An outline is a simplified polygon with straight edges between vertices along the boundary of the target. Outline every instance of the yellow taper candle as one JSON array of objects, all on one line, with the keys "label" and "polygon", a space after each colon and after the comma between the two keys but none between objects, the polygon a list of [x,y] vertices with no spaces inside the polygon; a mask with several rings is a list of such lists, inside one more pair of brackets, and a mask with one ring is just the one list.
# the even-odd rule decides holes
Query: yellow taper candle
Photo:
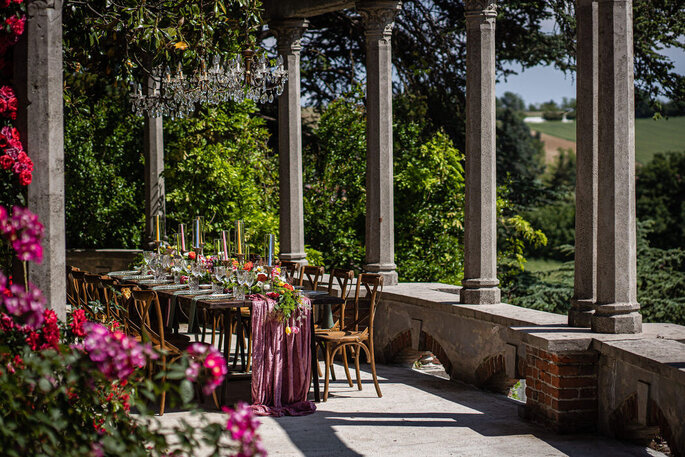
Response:
[{"label": "yellow taper candle", "polygon": [[156,216],[156,236],[155,241],[159,242],[160,240],[160,216],[158,213]]}]

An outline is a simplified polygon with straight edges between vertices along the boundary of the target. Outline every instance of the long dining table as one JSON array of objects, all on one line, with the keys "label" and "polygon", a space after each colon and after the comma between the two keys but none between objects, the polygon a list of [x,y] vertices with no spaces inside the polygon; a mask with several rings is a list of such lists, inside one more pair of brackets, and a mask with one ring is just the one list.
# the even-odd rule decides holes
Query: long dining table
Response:
[{"label": "long dining table", "polygon": [[[192,334],[199,340],[201,332],[203,342],[208,325],[207,318],[212,318],[212,345],[215,340],[215,318],[223,316],[223,335],[219,335],[219,346],[223,340],[223,351],[227,364],[230,358],[232,334],[230,325],[232,313],[236,313],[236,342],[237,346],[232,368],[229,368],[229,372],[235,373],[239,351],[242,373],[247,371],[246,356],[243,335],[243,320],[240,315],[242,308],[249,308],[252,312],[253,300],[266,299],[260,295],[238,300],[227,294],[213,294],[210,286],[202,286],[196,291],[191,291],[187,285],[175,284],[169,279],[155,281],[147,276],[127,274],[119,276],[116,271],[108,274],[121,282],[134,284],[142,288],[156,291],[163,309],[165,326],[175,332],[179,332],[179,323],[186,318],[188,322],[188,334]],[[315,403],[321,400],[316,353],[315,326],[312,312],[307,317],[309,330],[306,334],[309,338],[310,349],[309,353],[311,380],[308,385],[313,386]],[[303,290],[302,292],[309,300],[313,308],[320,308],[320,316],[330,312],[330,307],[343,303],[343,299],[322,291]],[[231,377],[227,376],[227,383]]]}]

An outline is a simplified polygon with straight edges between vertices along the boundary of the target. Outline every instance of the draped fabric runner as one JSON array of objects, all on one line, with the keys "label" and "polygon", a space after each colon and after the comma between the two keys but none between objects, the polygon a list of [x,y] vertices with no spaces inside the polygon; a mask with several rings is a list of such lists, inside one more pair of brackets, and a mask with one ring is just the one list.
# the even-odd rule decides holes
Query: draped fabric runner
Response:
[{"label": "draped fabric runner", "polygon": [[311,310],[306,310],[300,324],[295,321],[295,312],[288,322],[289,326],[299,327],[299,333],[286,334],[285,329],[286,325],[270,315],[276,301],[262,296],[252,295],[252,334],[253,344],[252,357],[252,410],[258,415],[282,416],[287,415],[297,416],[310,414],[316,411],[315,403],[307,401],[311,371],[311,331],[310,326]]}]

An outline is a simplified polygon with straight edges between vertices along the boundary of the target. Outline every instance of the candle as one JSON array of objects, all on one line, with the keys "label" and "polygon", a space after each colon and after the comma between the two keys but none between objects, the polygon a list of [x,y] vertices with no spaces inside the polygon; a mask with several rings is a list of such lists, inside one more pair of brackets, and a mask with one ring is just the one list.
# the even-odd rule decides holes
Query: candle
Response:
[{"label": "candle", "polygon": [[267,254],[266,252],[267,264],[268,266],[272,266],[273,264],[274,250],[274,244],[275,236],[272,234],[268,234],[267,237]]},{"label": "candle", "polygon": [[222,237],[223,255],[222,260],[227,261],[229,260],[229,249],[227,241],[227,233],[226,231],[222,231]]},{"label": "candle", "polygon": [[180,243],[181,241],[180,247],[180,251],[184,252],[186,251],[185,238],[185,224],[180,224]]},{"label": "candle", "polygon": [[176,242],[176,249],[179,254],[181,251],[181,238],[179,233],[177,233],[175,234]]},{"label": "candle", "polygon": [[235,222],[236,228],[236,242],[237,254],[240,254],[239,255],[243,254],[242,245],[242,229],[241,231],[242,221],[237,221]]},{"label": "candle", "polygon": [[216,250],[217,252],[217,257],[219,257],[221,250],[220,239],[216,238],[218,239],[215,239]]},{"label": "candle", "polygon": [[160,216],[158,213],[156,216],[156,236],[155,241],[158,242],[160,241]]},{"label": "candle", "polygon": [[197,249],[201,248],[201,236],[200,232],[201,228],[201,224],[200,217],[197,217],[195,221],[194,237],[193,245],[194,243],[194,248],[198,248]]}]

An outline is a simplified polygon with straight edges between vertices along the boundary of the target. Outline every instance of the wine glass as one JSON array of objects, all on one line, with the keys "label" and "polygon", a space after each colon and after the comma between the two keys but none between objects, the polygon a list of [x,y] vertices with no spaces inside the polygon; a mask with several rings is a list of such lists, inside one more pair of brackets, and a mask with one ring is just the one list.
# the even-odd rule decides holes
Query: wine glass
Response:
[{"label": "wine glass", "polygon": [[245,277],[245,281],[244,283],[247,287],[248,294],[249,292],[250,294],[252,285],[255,283],[256,275],[254,271],[247,271]]},{"label": "wine glass", "polygon": [[223,280],[225,276],[225,266],[215,266],[213,270],[213,276],[216,281],[213,285],[214,289],[213,288],[214,293],[223,293]]},{"label": "wine glass", "polygon": [[234,295],[236,295],[236,298],[240,300],[244,299],[245,296],[244,291],[244,287],[246,279],[246,271],[240,269],[236,271],[236,275],[238,286],[234,290]]},{"label": "wine glass", "polygon": [[150,268],[149,266],[154,254],[152,251],[143,251],[143,260],[144,264],[142,273],[140,274],[145,274]]}]

